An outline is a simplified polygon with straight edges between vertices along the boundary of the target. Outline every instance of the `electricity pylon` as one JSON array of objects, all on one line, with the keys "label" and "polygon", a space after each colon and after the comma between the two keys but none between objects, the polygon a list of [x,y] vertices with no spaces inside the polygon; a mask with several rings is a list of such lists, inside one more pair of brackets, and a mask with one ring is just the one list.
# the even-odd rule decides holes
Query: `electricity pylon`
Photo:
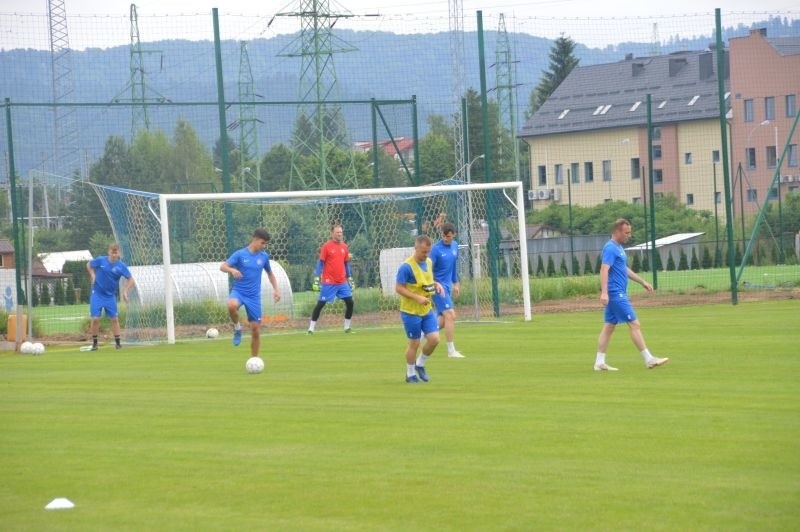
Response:
[{"label": "electricity pylon", "polygon": [[[239,114],[235,126],[239,128],[240,173],[241,191],[260,191],[261,181],[259,158],[257,126],[259,121],[256,113],[254,83],[246,41],[241,41],[240,46],[240,58],[238,88]],[[255,169],[251,169],[248,165],[255,160]]]},{"label": "electricity pylon", "polygon": [[455,170],[454,178],[464,181],[466,172],[466,159],[464,151],[465,144],[461,100],[466,92],[466,80],[464,68],[464,28],[462,0],[449,0],[449,22],[452,77],[452,86],[455,108],[453,127]]},{"label": "electricity pylon", "polygon": [[[341,106],[338,102],[338,83],[333,60],[334,54],[354,51],[357,49],[333,35],[332,28],[339,19],[354,17],[350,12],[333,13],[330,0],[300,0],[297,11],[278,13],[274,16],[284,16],[299,17],[301,26],[300,34],[280,52],[280,56],[301,58],[301,67],[299,85],[299,101],[292,141],[292,161],[289,187],[293,189],[344,189],[357,187],[353,150]],[[340,148],[349,160],[347,164],[336,169],[330,167],[332,153]],[[300,164],[305,157],[313,159],[312,171],[308,170],[309,166]]]},{"label": "electricity pylon", "polygon": [[514,95],[516,87],[514,83],[514,68],[515,62],[507,31],[503,13],[500,14],[495,55],[495,63],[496,85],[500,124],[498,149],[497,158],[498,168],[506,169],[513,165],[515,181],[519,179],[519,146],[516,137],[517,122]]},{"label": "electricity pylon", "polygon": [[52,84],[54,119],[54,173],[61,175],[71,175],[76,171],[80,171],[80,162],[78,142],[78,131],[74,108],[59,104],[68,103],[74,94],[74,86],[72,74],[72,58],[69,43],[65,4],[64,0],[48,0],[48,12],[52,75]]}]

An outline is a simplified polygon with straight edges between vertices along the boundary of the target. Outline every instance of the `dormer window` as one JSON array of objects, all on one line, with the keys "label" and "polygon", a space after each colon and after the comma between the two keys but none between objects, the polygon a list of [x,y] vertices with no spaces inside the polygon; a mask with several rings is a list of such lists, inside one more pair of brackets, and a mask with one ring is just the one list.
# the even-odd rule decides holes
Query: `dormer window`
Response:
[{"label": "dormer window", "polygon": [[569,113],[570,109],[566,109],[561,112],[562,113],[558,116],[558,120],[560,120],[566,117],[567,114]]}]

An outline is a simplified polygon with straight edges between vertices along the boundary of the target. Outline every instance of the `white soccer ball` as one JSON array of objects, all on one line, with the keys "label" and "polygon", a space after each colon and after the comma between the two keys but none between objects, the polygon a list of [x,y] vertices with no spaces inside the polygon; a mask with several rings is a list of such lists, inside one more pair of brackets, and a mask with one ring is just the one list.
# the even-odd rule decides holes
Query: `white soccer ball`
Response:
[{"label": "white soccer ball", "polygon": [[45,350],[45,346],[41,343],[37,342],[32,344],[32,354],[37,355],[39,355],[44,354]]},{"label": "white soccer ball", "polygon": [[251,374],[257,374],[262,372],[265,366],[263,361],[260,357],[254,356],[256,357],[251,357],[247,360],[246,367],[247,372]]},{"label": "white soccer ball", "polygon": [[206,334],[207,338],[212,339],[216,339],[219,335],[219,333],[218,329],[214,328],[209,328],[206,332]]},{"label": "white soccer ball", "polygon": [[29,341],[24,341],[20,346],[20,352],[23,354],[33,354],[33,345],[34,344]]}]

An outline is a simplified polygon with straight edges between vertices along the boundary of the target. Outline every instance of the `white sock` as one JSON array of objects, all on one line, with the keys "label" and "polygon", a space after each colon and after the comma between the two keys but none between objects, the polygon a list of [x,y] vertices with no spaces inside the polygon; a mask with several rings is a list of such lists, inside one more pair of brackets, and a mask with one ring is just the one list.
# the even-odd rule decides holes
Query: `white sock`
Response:
[{"label": "white sock", "polygon": [[447,345],[448,353],[452,353],[455,352],[456,348],[455,350],[454,342],[447,342]]},{"label": "white sock", "polygon": [[603,352],[597,352],[596,356],[596,360],[595,364],[598,365],[605,364],[605,353]]},{"label": "white sock", "polygon": [[421,366],[424,367],[426,359],[429,357],[421,353],[418,357],[416,363],[417,366]]},{"label": "white sock", "polygon": [[649,362],[654,359],[654,358],[650,352],[649,349],[645,348],[641,353],[646,363]]},{"label": "white sock", "polygon": [[416,376],[416,372],[415,367],[413,364],[407,364],[407,377]]},{"label": "white sock", "polygon": [[310,321],[309,328],[308,330],[310,331],[314,331],[315,329],[316,321]]},{"label": "white sock", "polygon": [[351,320],[349,319],[345,319],[344,322],[344,327],[345,329],[349,329],[351,326]]},{"label": "white sock", "polygon": [[241,324],[240,322],[236,322],[234,325],[234,330],[241,330]]}]

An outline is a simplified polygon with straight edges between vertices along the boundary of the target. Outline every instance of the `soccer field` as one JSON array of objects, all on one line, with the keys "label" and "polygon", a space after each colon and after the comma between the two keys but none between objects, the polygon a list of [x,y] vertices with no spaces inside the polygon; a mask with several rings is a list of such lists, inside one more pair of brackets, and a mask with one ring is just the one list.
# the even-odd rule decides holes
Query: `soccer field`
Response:
[{"label": "soccer field", "polygon": [[[244,373],[250,338],[234,349],[229,338],[84,353],[75,348],[50,347],[43,357],[0,354],[0,528],[7,530],[627,530],[796,530],[800,517],[800,411],[798,302],[786,301],[639,310],[644,333],[652,353],[672,359],[664,368],[646,370],[624,327],[617,330],[607,360],[621,370],[616,373],[592,372],[601,312],[537,315],[530,323],[458,324],[457,345],[467,359],[448,359],[442,348],[427,362],[430,384],[404,384],[404,336],[400,329],[360,330],[352,336],[329,330],[310,337],[297,333],[263,335],[262,353],[268,367],[260,376]],[[45,511],[43,506],[60,496],[77,504],[72,510]]]}]

